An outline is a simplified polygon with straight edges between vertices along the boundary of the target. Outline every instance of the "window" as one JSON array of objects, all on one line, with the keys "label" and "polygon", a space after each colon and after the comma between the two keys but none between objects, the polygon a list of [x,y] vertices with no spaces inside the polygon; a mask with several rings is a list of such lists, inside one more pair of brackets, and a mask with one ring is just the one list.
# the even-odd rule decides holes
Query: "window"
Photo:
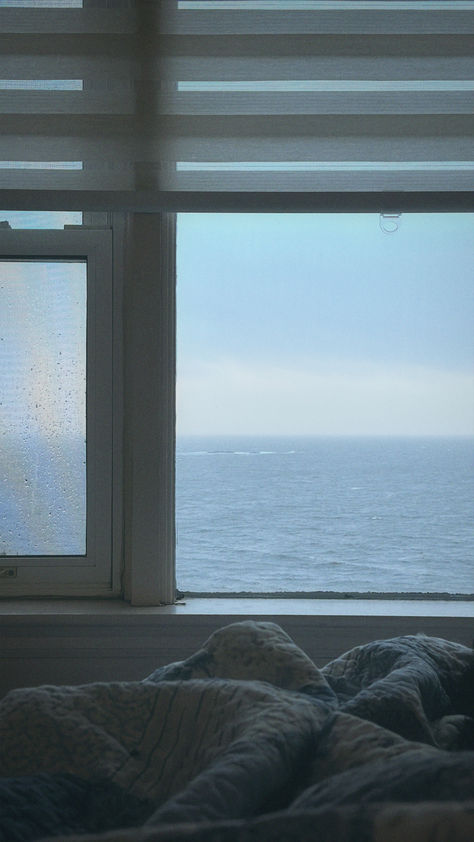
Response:
[{"label": "window", "polygon": [[4,509],[2,521],[2,554],[8,556],[83,556],[86,551],[86,384],[87,380],[86,365],[87,264],[85,260],[4,258],[0,263],[2,330],[4,364],[2,368],[3,442],[2,498]]},{"label": "window", "polygon": [[[30,506],[27,516],[35,534],[37,544],[27,543],[25,532],[16,547],[12,542],[2,550],[9,553],[2,561],[2,593],[109,595],[122,593],[136,604],[172,600],[174,595],[174,476],[174,216],[134,213],[124,225],[118,214],[114,221],[114,233],[118,289],[124,252],[129,267],[125,272],[123,301],[120,293],[113,304],[111,296],[111,231],[103,230],[73,229],[36,231],[0,229],[0,262],[9,297],[15,299],[15,289],[20,276],[24,291],[34,292],[46,311],[43,328],[28,319],[26,307],[21,312],[23,333],[19,333],[12,318],[5,317],[2,332],[9,342],[27,339],[31,342],[32,377],[38,392],[36,356],[52,358],[52,369],[62,371],[49,390],[58,393],[65,387],[67,366],[55,365],[66,352],[66,346],[50,344],[60,316],[66,322],[75,309],[53,311],[36,282],[54,289],[75,287],[75,300],[87,305],[87,473],[83,471],[81,452],[76,455],[78,471],[72,466],[73,450],[67,446],[57,460],[68,475],[74,473],[74,488],[62,490],[76,509],[80,526],[73,546],[52,545],[51,536],[61,531],[61,518],[57,518],[50,533],[41,531],[41,516],[49,521],[46,492],[30,498],[30,475],[24,469],[36,471],[36,484],[40,467],[33,459],[22,465],[15,481],[24,485],[18,508]],[[215,545],[213,531],[222,533],[218,519],[207,523],[207,543],[190,532],[183,534],[183,523],[178,520],[178,584],[182,590],[204,592],[340,590],[347,593],[347,577],[338,577],[335,566],[331,582],[322,587],[301,568],[298,582],[284,586],[270,574],[266,584],[243,577],[242,557],[231,569],[225,566],[226,553],[217,578],[213,569],[206,580],[207,546]],[[195,329],[210,333],[218,322],[207,305],[222,310],[222,274],[218,268],[212,295],[207,303],[197,282],[196,268],[200,263],[193,260],[187,283],[206,312],[207,323],[187,323],[189,341]],[[463,310],[463,326],[453,327],[449,313],[443,341],[446,347],[471,342],[469,300],[453,294],[465,288],[464,281],[452,286],[454,309]],[[115,334],[120,335],[124,319],[124,438],[121,433],[120,354],[112,371],[112,320],[115,320]],[[201,259],[200,273],[208,271],[210,249],[216,244],[215,255],[229,265],[224,236],[215,237],[212,214],[204,218],[210,238],[206,256]],[[192,505],[202,496],[202,477],[206,465],[198,446],[186,463],[195,469],[195,486],[190,496]],[[246,348],[251,357],[258,359],[249,324],[242,318],[239,334],[226,339]],[[308,523],[293,511],[287,522],[287,533],[298,543],[298,531],[308,534]],[[227,293],[249,306],[248,296],[255,278],[248,275],[246,292],[243,286],[230,288],[227,276]],[[465,420],[469,412],[467,395],[467,413],[445,401],[446,414],[459,419],[459,434],[466,433]],[[234,461],[246,478],[253,458],[240,444]],[[277,306],[289,317],[289,303],[284,296],[284,284],[274,288],[273,317]],[[266,217],[246,217],[247,230],[259,241]],[[391,251],[398,235],[381,232],[378,215],[372,215],[377,236]],[[294,472],[296,455],[288,452],[286,478],[298,483],[300,474]],[[463,504],[466,510],[464,539],[469,540],[469,480],[467,476]],[[192,560],[196,571],[191,586],[185,581],[183,555]],[[408,215],[399,220],[382,221],[388,227],[397,224],[406,235],[410,229]],[[254,327],[270,318],[262,306],[253,309]],[[125,572],[122,590],[119,581],[122,555],[119,549],[122,530],[124,535]],[[85,342],[84,323],[77,321],[72,343]],[[9,456],[1,477],[11,483],[15,460]],[[269,467],[274,454],[262,451],[275,449],[261,444],[258,456]],[[75,417],[84,418],[80,386],[76,391]],[[252,259],[242,239],[233,246],[247,261]],[[182,479],[183,452],[178,438],[178,484]],[[122,451],[124,466],[124,511],[121,515],[122,485],[120,478]],[[469,578],[460,585],[446,590],[470,593]],[[8,365],[1,370],[15,382],[19,393],[19,373],[12,379],[12,367]],[[378,519],[368,523],[381,537],[384,523]],[[199,395],[202,401],[219,399],[215,390]],[[178,431],[182,422],[183,394],[178,401]],[[60,402],[63,433],[70,422]],[[460,452],[459,471],[469,473],[469,467]],[[26,346],[22,348],[23,370],[31,355]],[[184,496],[178,487],[178,511],[181,519]],[[272,531],[271,521],[261,510],[267,534]],[[292,339],[280,333],[281,350]],[[430,582],[422,581],[419,590],[433,590]],[[197,240],[202,246],[207,242],[203,228]],[[418,314],[424,314],[423,300],[418,299]],[[40,355],[37,336],[42,333],[43,349]],[[305,215],[298,218],[306,226],[312,217]],[[278,215],[281,237],[285,216]],[[260,547],[253,547],[249,555],[258,557]],[[232,229],[234,219],[226,214],[227,226]],[[326,288],[320,294],[330,298],[333,290]],[[368,513],[368,520],[381,517],[380,513]],[[246,499],[251,515],[256,504]],[[405,581],[398,590],[413,590]],[[228,454],[219,456],[223,470]],[[448,458],[447,467],[455,469],[455,461]],[[297,231],[298,215],[290,217]],[[231,450],[227,440],[218,449]],[[56,417],[51,437],[59,430]],[[282,503],[288,490],[281,486]],[[114,381],[119,397],[112,397]],[[365,590],[367,583],[349,590]],[[433,226],[430,238],[438,239]],[[283,570],[289,558],[281,558]],[[357,481],[350,493],[355,497]],[[211,499],[216,487],[210,484]],[[294,283],[291,287],[294,297],[297,291]],[[255,563],[252,572],[259,576]],[[235,508],[229,515],[235,520]],[[17,575],[9,578],[10,569]],[[182,278],[180,296],[184,294]]]},{"label": "window", "polygon": [[2,396],[1,539],[2,566],[1,594],[106,594],[118,589],[112,571],[112,436],[113,407],[112,386],[112,292],[111,231],[82,230],[11,230],[0,228],[0,319]]},{"label": "window", "polygon": [[[49,263],[80,274],[87,264],[87,393],[86,554],[54,560],[49,556],[17,557],[17,578],[0,587],[13,588],[23,579],[54,568],[68,572],[72,592],[122,593],[136,604],[170,602],[174,597],[174,382],[175,366],[174,213],[178,211],[407,211],[472,209],[473,162],[467,139],[472,133],[472,32],[474,3],[469,0],[355,2],[351,0],[174,0],[164,3],[121,0],[0,0],[0,46],[4,57],[0,93],[0,205],[24,212],[80,208],[93,216],[105,212],[112,218],[112,232],[85,230],[44,231],[0,230],[0,262]],[[110,574],[110,556],[124,567],[121,588]],[[110,291],[109,257],[113,252],[114,296]]]},{"label": "window", "polygon": [[474,497],[474,307],[471,264],[474,247],[473,214],[360,214],[180,214],[178,220],[177,586],[184,592],[287,592],[471,593],[474,540],[472,501]]},{"label": "window", "polygon": [[0,211],[0,219],[3,228],[22,229],[63,229],[67,226],[75,226],[82,225],[84,215],[80,212],[36,211]]}]

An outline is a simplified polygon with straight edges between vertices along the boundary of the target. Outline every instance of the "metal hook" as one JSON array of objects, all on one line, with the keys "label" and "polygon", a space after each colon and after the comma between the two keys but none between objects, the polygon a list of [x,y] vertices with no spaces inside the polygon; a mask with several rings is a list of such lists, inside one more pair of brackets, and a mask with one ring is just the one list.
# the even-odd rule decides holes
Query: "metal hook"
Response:
[{"label": "metal hook", "polygon": [[399,221],[401,217],[401,212],[396,213],[379,213],[379,226],[382,231],[387,234],[395,233],[399,228],[400,223]]}]

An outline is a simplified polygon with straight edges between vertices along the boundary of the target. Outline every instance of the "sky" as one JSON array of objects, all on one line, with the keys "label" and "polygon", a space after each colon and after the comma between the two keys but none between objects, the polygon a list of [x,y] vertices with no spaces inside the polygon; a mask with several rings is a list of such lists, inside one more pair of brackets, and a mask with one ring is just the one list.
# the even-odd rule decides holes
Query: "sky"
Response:
[{"label": "sky", "polygon": [[[396,222],[382,221],[377,214],[178,214],[178,337],[177,434],[320,435],[474,435],[474,214],[403,214]],[[35,368],[28,365],[28,333],[38,334],[39,325],[21,304],[21,320],[12,322],[5,305],[6,332],[16,323],[25,353],[13,355],[25,368],[25,377],[14,377],[16,384],[32,382],[27,405],[43,407],[51,425],[61,397],[58,380],[54,402],[37,365],[48,363],[55,333],[49,325],[45,354],[36,357]],[[71,214],[44,215],[11,213],[1,215],[15,227],[56,226],[79,221]],[[63,318],[71,277],[62,295],[56,277],[45,312]],[[30,301],[35,303],[34,289],[29,290]],[[83,274],[74,281],[83,286]],[[82,381],[76,393],[84,394]]]},{"label": "sky", "polygon": [[[395,222],[383,220],[376,214],[178,214],[178,375],[177,434],[320,435],[474,435],[474,214],[404,214]],[[387,233],[381,227],[398,229]]]}]

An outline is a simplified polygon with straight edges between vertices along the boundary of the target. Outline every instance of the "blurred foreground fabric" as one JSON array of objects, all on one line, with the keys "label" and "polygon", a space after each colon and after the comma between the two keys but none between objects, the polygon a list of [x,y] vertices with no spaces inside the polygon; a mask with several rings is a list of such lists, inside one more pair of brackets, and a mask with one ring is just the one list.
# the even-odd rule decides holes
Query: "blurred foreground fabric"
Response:
[{"label": "blurred foreground fabric", "polygon": [[320,669],[275,623],[246,621],[227,626],[214,633],[190,659],[160,668],[141,682],[96,683],[74,687],[48,686],[11,691],[0,704],[0,842],[63,839],[85,842],[142,842],[184,840],[199,842],[295,841],[382,842],[470,842],[474,837],[474,658],[472,650],[455,643],[422,635],[400,637],[357,647]]}]

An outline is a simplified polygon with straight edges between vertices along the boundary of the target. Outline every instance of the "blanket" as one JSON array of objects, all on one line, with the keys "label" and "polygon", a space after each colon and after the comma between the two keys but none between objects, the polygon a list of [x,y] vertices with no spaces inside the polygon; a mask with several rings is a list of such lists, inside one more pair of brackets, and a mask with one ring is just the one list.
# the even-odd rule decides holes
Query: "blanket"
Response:
[{"label": "blanket", "polygon": [[472,650],[456,643],[421,635],[400,637],[357,647],[320,669],[275,623],[246,621],[227,626],[213,634],[191,658],[158,669],[140,682],[95,683],[76,687],[45,686],[11,691],[0,704],[0,842],[64,839],[74,842],[278,842],[383,842],[472,842],[474,835],[474,656]]}]

